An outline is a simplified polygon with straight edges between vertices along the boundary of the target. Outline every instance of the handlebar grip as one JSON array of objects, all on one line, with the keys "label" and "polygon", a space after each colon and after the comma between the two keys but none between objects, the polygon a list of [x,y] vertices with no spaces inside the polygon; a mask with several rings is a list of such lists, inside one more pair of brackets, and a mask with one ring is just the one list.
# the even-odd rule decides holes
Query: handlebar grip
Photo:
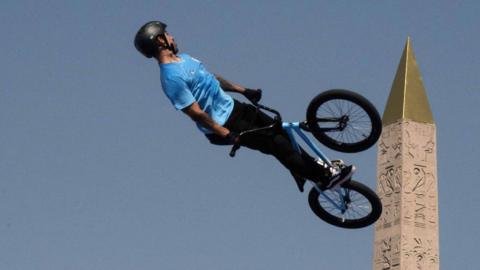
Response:
[{"label": "handlebar grip", "polygon": [[233,158],[235,156],[236,152],[240,147],[240,144],[234,144],[229,154],[229,156]]}]

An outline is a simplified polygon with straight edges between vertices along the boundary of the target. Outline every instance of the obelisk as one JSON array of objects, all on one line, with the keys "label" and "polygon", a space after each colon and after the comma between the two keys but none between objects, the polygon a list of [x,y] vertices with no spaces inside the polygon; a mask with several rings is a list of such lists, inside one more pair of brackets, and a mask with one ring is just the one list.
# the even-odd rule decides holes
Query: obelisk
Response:
[{"label": "obelisk", "polygon": [[421,270],[433,270],[439,269],[439,237],[437,171],[436,152],[436,128],[422,80],[412,48],[410,38],[408,38],[395,77],[383,116],[383,131],[378,144],[377,167],[377,191],[384,207],[382,215],[375,225],[374,257],[373,270]]}]

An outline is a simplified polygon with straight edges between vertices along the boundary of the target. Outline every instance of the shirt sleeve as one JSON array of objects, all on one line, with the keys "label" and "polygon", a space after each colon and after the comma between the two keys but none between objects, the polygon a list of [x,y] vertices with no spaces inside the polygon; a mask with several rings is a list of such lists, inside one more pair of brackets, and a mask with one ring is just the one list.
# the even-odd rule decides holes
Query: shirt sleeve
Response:
[{"label": "shirt sleeve", "polygon": [[190,89],[186,82],[180,77],[171,77],[165,79],[162,83],[162,87],[167,97],[177,110],[180,110],[185,108],[192,104],[196,101],[192,94]]}]

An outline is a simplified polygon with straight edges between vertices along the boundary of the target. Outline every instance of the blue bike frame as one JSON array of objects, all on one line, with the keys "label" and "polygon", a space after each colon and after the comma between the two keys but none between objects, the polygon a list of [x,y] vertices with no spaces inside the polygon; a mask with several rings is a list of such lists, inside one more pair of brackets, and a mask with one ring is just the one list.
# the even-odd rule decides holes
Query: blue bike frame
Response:
[{"label": "blue bike frame", "polygon": [[[300,122],[283,122],[282,127],[287,133],[290,139],[293,146],[300,152],[300,146],[295,138],[294,133],[295,132],[321,160],[330,166],[334,166],[328,158],[320,149],[302,130],[300,126]],[[338,205],[338,203],[332,199],[320,189],[318,185],[315,184],[314,187],[319,193],[321,195],[328,200],[331,204],[336,206],[338,209],[342,210],[346,209],[345,201],[341,200],[341,205]],[[337,189],[337,191],[341,196],[346,195],[341,191],[344,189]]]},{"label": "blue bike frame", "polygon": [[307,137],[300,127],[300,123],[298,122],[283,122],[282,124],[282,128],[286,131],[289,136],[294,147],[300,152],[300,147],[296,140],[294,135],[293,132],[295,132],[314,152],[318,157],[322,159],[322,161],[329,165],[329,166],[333,166],[331,162],[323,152]]}]

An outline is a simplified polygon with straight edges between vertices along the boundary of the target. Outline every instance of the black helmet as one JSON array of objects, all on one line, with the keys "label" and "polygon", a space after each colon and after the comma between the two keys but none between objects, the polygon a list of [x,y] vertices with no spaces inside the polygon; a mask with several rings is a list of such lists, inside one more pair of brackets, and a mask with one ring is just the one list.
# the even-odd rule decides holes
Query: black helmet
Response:
[{"label": "black helmet", "polygon": [[159,21],[151,21],[142,26],[137,33],[135,37],[134,44],[137,50],[141,53],[148,58],[150,58],[154,56],[158,48],[156,41],[156,38],[160,35],[164,35],[167,25]]}]

